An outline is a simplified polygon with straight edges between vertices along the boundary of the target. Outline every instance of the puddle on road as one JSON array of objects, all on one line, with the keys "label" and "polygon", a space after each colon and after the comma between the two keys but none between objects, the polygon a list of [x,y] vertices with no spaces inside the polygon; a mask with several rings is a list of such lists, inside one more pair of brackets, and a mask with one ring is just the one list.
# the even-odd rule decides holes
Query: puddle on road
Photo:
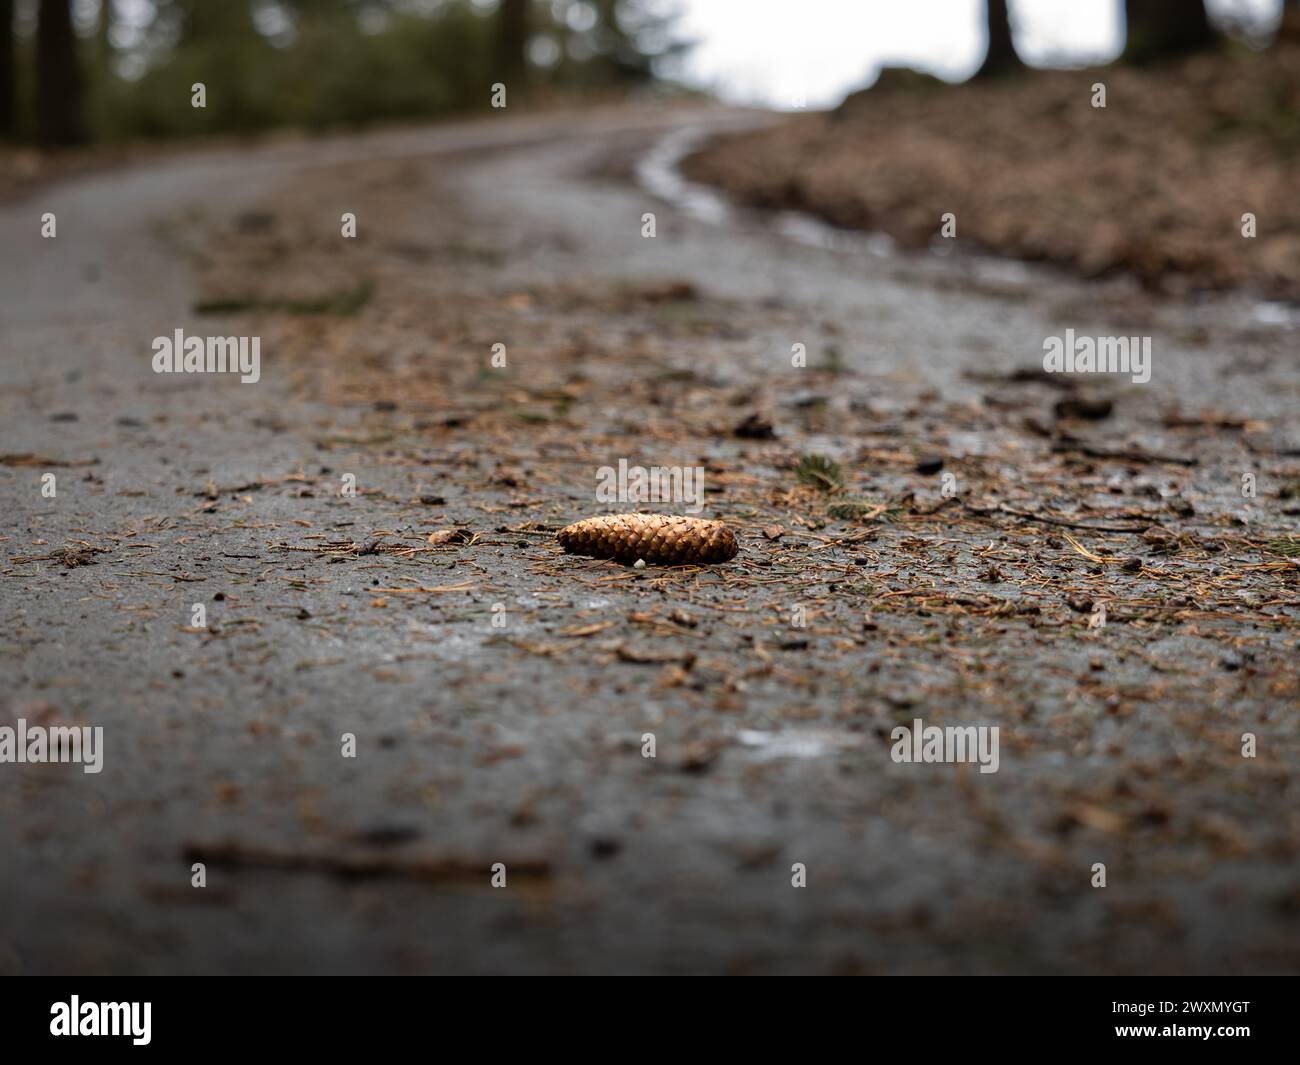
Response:
[{"label": "puddle on road", "polygon": [[[655,143],[634,168],[639,186],[647,192],[672,205],[689,217],[719,227],[740,226],[744,219],[763,218],[763,226],[791,242],[839,254],[935,264],[951,255],[952,247],[936,240],[927,253],[902,251],[886,233],[850,230],[832,225],[811,214],[792,210],[766,211],[740,206],[719,190],[691,181],[681,172],[680,163],[716,133],[723,131],[706,126],[689,126],[672,131]],[[1291,330],[1300,328],[1300,305],[1268,300],[1248,299],[1244,301],[1227,296],[1224,303],[1213,300],[1186,308],[1193,319],[1206,312],[1225,317],[1238,328]],[[1008,257],[964,250],[960,262],[977,283],[1029,288],[1048,277],[1050,268]]]},{"label": "puddle on road", "polygon": [[1252,305],[1250,312],[1250,321],[1258,325],[1285,328],[1300,328],[1300,306],[1274,301],[1262,301]]},{"label": "puddle on road", "polygon": [[759,761],[768,761],[787,758],[796,759],[819,758],[862,746],[865,741],[863,735],[824,729],[782,729],[777,731],[741,730],[736,734],[741,746],[752,749],[752,757]]},{"label": "puddle on road", "polygon": [[689,181],[680,171],[680,162],[703,143],[714,132],[706,127],[685,127],[674,131],[659,140],[636,164],[637,181],[646,191],[675,206],[692,218],[719,226],[734,222],[736,212],[723,194],[706,186]]}]

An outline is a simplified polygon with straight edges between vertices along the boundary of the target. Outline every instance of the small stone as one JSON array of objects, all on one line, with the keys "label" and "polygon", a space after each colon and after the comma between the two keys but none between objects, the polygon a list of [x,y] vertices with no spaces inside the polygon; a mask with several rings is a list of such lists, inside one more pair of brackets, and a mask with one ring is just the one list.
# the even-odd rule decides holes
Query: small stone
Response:
[{"label": "small stone", "polygon": [[1087,420],[1103,420],[1111,415],[1113,408],[1113,400],[1106,398],[1081,396],[1063,398],[1055,405],[1054,412],[1058,419],[1075,418]]},{"label": "small stone", "polygon": [[758,412],[752,412],[732,431],[735,436],[746,439],[760,439],[767,440],[774,439],[776,435],[772,424],[770,420]]},{"label": "small stone", "polygon": [[607,859],[616,856],[622,849],[622,842],[616,838],[608,837],[599,837],[590,841],[589,850],[593,857],[599,859]]}]

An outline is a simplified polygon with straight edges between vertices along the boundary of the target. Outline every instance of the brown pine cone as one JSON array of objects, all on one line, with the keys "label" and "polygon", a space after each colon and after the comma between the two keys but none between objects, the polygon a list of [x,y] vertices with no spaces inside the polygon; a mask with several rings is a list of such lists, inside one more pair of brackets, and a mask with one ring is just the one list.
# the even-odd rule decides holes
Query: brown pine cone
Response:
[{"label": "brown pine cone", "polygon": [[736,556],[738,548],[735,536],[722,522],[679,516],[630,513],[588,519],[569,525],[558,532],[558,541],[566,552],[629,563],[642,559],[649,563],[673,564],[726,562]]}]

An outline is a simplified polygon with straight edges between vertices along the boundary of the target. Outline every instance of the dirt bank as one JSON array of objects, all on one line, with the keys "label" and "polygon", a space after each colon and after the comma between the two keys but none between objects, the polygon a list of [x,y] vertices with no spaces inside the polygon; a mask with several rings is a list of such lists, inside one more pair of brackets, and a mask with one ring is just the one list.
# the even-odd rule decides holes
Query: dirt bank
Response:
[{"label": "dirt bank", "polygon": [[[910,248],[940,240],[941,217],[955,214],[958,242],[1029,260],[1056,262],[1090,277],[1128,271],[1155,290],[1174,293],[1248,286],[1271,298],[1300,299],[1300,203],[1296,196],[1300,143],[1300,46],[1289,43],[1259,55],[1242,52],[1197,57],[1176,66],[1144,71],[1118,66],[1067,72],[1037,72],[1003,83],[950,86],[917,76],[885,76],[895,84],[853,95],[834,113],[796,116],[776,128],[722,138],[687,161],[686,171],[697,180],[718,184],[749,204],[804,209],[842,226],[883,231]],[[1243,238],[1243,215],[1256,218],[1257,237]],[[1105,85],[1105,108],[1093,107],[1096,84]]]}]

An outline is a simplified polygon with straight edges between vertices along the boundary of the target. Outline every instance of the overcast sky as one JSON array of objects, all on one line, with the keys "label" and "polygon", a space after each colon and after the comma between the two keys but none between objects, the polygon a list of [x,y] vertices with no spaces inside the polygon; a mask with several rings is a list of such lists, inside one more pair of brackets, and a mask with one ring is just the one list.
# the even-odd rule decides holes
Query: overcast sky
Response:
[{"label": "overcast sky", "polygon": [[[686,63],[687,79],[711,88],[733,101],[789,108],[801,90],[809,107],[836,105],[847,92],[873,82],[881,65],[909,65],[955,81],[965,78],[978,66],[984,54],[984,0],[677,0],[684,12],[681,33],[699,43]],[[1010,0],[1017,46],[1024,60],[1037,65],[1076,64],[1113,59],[1123,46],[1122,0]],[[1208,7],[1216,17],[1238,15],[1265,21],[1276,17],[1282,0],[1209,0]]]}]

